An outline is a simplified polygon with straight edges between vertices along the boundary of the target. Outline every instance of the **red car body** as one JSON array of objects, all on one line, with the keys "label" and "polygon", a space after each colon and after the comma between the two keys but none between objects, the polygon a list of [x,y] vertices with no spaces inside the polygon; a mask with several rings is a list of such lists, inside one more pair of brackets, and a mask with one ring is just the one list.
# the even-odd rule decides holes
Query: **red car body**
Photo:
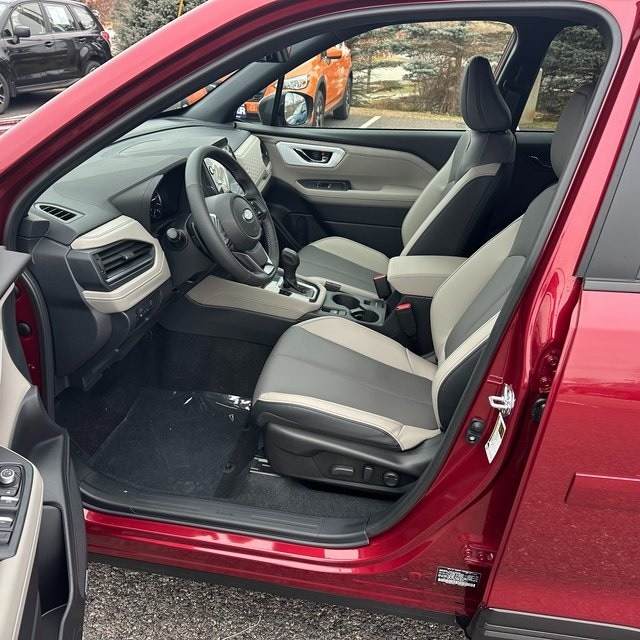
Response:
[{"label": "red car body", "polygon": [[[494,414],[485,400],[508,381],[519,398],[504,442],[489,472],[483,447],[469,448],[462,431],[438,476],[420,502],[395,525],[359,548],[325,548],[85,510],[89,551],[95,554],[210,574],[302,592],[315,591],[419,614],[472,617],[481,609],[518,612],[544,618],[553,630],[553,620],[585,621],[585,637],[602,624],[624,637],[640,628],[635,547],[640,520],[639,450],[640,336],[636,327],[640,304],[637,294],[585,291],[576,273],[635,109],[640,87],[639,4],[624,0],[597,0],[596,4],[613,16],[620,29],[621,55],[582,158],[537,267],[499,345],[488,373],[467,415],[492,423]],[[0,151],[0,220],[4,222],[33,180],[86,140],[111,139],[120,132],[109,128],[131,109],[165,89],[168,79],[180,80],[215,58],[227,57],[238,44],[295,23],[337,12],[390,4],[387,0],[296,0],[240,0],[234,3],[209,2],[154,34],[42,107],[37,117],[27,119],[3,135]],[[482,589],[434,584],[437,567],[462,567],[482,574]],[[541,392],[550,394],[539,425],[531,416],[532,403]]]}]

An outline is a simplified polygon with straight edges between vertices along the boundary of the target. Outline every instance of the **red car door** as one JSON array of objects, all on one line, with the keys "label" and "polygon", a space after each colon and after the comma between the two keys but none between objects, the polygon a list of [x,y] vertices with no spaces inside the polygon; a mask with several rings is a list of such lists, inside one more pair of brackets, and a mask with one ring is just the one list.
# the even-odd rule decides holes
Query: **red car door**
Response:
[{"label": "red car door", "polygon": [[[571,319],[566,349],[534,443],[534,448],[511,521],[511,528],[503,543],[496,570],[487,588],[487,609],[480,618],[477,637],[493,637],[490,633],[524,628],[571,637],[636,638],[640,627],[640,610],[637,605],[637,574],[636,533],[640,528],[640,403],[640,291],[638,238],[640,234],[638,168],[640,164],[640,112],[636,111],[624,146],[583,257],[573,279],[579,299]],[[593,179],[591,193],[574,207],[579,222],[565,238],[565,244],[581,245],[581,233],[598,198],[598,179]],[[626,121],[635,101],[635,91],[616,101],[620,115],[615,128]],[[612,635],[601,635],[606,625]]]}]

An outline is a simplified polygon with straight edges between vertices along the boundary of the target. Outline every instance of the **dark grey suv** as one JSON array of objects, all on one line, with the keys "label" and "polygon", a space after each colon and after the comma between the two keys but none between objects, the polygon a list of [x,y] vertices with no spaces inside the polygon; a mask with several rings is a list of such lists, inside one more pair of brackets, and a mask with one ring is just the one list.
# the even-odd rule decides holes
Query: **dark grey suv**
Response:
[{"label": "dark grey suv", "polygon": [[0,115],[8,108],[10,100],[19,93],[66,87],[111,58],[109,35],[89,8],[81,3],[64,1],[0,0]]}]

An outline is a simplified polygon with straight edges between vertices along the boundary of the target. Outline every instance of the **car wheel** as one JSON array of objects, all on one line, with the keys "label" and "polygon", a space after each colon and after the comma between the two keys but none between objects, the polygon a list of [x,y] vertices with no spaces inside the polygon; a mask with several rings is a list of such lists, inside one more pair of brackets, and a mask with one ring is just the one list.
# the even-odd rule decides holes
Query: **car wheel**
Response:
[{"label": "car wheel", "polygon": [[4,113],[8,108],[10,100],[10,93],[9,86],[8,82],[2,74],[0,74],[0,114]]},{"label": "car wheel", "polygon": [[348,119],[350,112],[352,92],[352,80],[350,76],[347,82],[347,84],[345,88],[343,100],[341,105],[335,109],[334,114],[334,118],[340,120],[344,120]]},{"label": "car wheel", "polygon": [[83,75],[87,75],[96,70],[100,65],[99,63],[94,60],[89,60],[85,65],[83,71]]},{"label": "car wheel", "polygon": [[324,123],[325,109],[325,99],[324,94],[320,89],[317,93],[314,99],[313,108],[313,127],[322,127]]}]

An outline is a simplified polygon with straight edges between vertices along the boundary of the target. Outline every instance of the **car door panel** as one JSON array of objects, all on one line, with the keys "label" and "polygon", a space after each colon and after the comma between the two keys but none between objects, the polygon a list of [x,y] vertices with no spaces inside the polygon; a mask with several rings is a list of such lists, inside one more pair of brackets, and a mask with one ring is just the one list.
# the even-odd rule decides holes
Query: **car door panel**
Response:
[{"label": "car door panel", "polygon": [[[269,193],[270,204],[275,204],[275,214],[301,245],[327,235],[339,235],[370,246],[390,255],[398,254],[402,247],[400,228],[408,210],[448,157],[437,150],[433,155],[439,164],[435,166],[424,157],[416,155],[412,145],[406,151],[404,143],[410,141],[396,131],[375,132],[385,135],[372,137],[369,132],[358,130],[340,130],[340,135],[326,135],[333,130],[315,129],[311,132],[300,130],[288,135],[260,135],[270,157],[275,182]],[[459,132],[450,132],[446,146],[450,152],[459,136]],[[422,145],[429,146],[430,132],[423,132]]]},{"label": "car door panel", "polygon": [[81,637],[85,599],[86,553],[82,507],[70,460],[68,436],[46,415],[37,390],[27,379],[28,374],[16,328],[13,284],[27,261],[27,256],[0,249],[0,283],[2,311],[0,321],[0,467],[13,470],[16,478],[12,483],[0,486],[0,532],[10,535],[0,537],[0,618],[3,622],[3,637],[40,639],[57,637],[62,640],[69,640]]}]

